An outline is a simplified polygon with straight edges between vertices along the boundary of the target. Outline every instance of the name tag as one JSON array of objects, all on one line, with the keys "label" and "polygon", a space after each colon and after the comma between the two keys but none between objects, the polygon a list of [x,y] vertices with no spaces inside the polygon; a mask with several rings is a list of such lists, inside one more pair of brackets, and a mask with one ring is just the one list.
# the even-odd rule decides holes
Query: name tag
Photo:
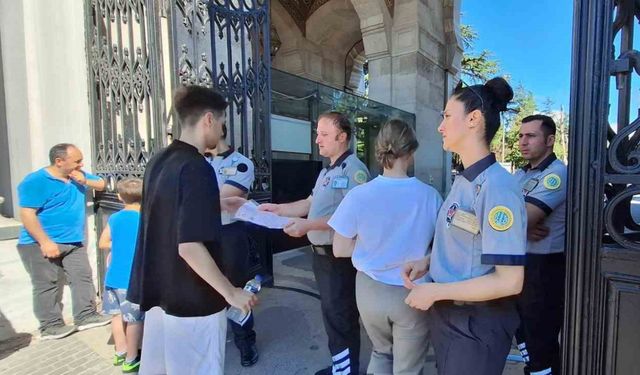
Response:
[{"label": "name tag", "polygon": [[524,193],[527,194],[535,189],[539,182],[539,180],[535,178],[530,178],[526,183],[523,188]]},{"label": "name tag", "polygon": [[237,167],[224,167],[226,168],[221,168],[221,174],[225,176],[233,176],[237,174]]},{"label": "name tag", "polygon": [[480,228],[478,220],[475,214],[465,211],[457,209],[450,224],[458,228],[466,231],[472,234],[476,235],[480,232]]},{"label": "name tag", "polygon": [[345,176],[338,176],[333,179],[331,188],[336,189],[344,189],[348,188],[349,179]]}]

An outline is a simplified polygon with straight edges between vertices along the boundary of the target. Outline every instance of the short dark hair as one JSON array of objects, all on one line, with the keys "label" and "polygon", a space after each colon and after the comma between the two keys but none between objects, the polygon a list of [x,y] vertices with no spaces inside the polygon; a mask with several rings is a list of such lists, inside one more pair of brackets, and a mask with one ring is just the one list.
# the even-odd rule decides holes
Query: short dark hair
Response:
[{"label": "short dark hair", "polygon": [[125,178],[117,183],[117,191],[120,197],[125,204],[132,204],[141,202],[142,196],[142,191],[143,181],[139,178]]},{"label": "short dark hair", "polygon": [[228,104],[224,97],[220,94],[212,89],[200,86],[193,85],[191,86],[184,86],[177,89],[174,96],[174,107],[178,117],[179,121],[182,126],[194,126],[202,116],[207,112],[212,112],[217,117],[223,116]]},{"label": "short dark hair", "polygon": [[332,122],[336,127],[347,135],[347,141],[350,141],[352,134],[352,128],[351,123],[349,119],[345,114],[335,111],[328,111],[330,112],[325,112],[321,114],[318,118],[318,123],[321,119],[325,118]]},{"label": "short dark hair", "polygon": [[508,103],[513,99],[514,94],[512,88],[504,78],[500,77],[495,77],[484,84],[465,86],[461,80],[454,90],[452,97],[463,103],[467,114],[477,109],[483,114],[485,125],[485,134],[484,136],[486,144],[489,145],[500,126],[500,113],[506,111]]},{"label": "short dark hair", "polygon": [[65,160],[68,154],[68,149],[71,147],[76,147],[75,145],[68,143],[61,143],[53,146],[49,151],[49,159],[52,166],[55,162],[55,160],[59,158]]},{"label": "short dark hair", "polygon": [[526,117],[522,119],[521,123],[523,124],[534,121],[539,120],[541,121],[541,129],[546,139],[550,135],[556,135],[556,125],[554,120],[549,116],[541,114],[536,114],[532,115]]}]

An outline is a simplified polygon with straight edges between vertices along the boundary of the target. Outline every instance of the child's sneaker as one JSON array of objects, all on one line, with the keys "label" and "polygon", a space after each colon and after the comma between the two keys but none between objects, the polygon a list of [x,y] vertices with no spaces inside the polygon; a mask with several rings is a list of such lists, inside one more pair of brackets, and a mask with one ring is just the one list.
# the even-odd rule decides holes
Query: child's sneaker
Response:
[{"label": "child's sneaker", "polygon": [[122,372],[125,373],[135,373],[139,371],[140,365],[140,357],[138,356],[131,362],[125,361],[122,366]]},{"label": "child's sneaker", "polygon": [[115,353],[113,359],[113,364],[114,366],[118,366],[122,365],[125,361],[126,356],[126,352],[124,353]]}]

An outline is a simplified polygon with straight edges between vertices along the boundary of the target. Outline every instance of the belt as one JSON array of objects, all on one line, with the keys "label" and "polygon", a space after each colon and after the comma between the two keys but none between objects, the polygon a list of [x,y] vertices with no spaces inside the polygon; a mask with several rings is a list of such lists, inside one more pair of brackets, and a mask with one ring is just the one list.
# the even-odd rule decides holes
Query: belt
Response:
[{"label": "belt", "polygon": [[326,256],[330,256],[333,257],[333,254],[332,245],[313,245],[312,243],[311,247],[314,253],[318,255]]},{"label": "belt", "polygon": [[446,300],[435,302],[438,304],[446,305],[465,306],[503,306],[511,303],[515,303],[516,298],[512,297],[505,297],[486,301],[466,301],[450,300]]}]

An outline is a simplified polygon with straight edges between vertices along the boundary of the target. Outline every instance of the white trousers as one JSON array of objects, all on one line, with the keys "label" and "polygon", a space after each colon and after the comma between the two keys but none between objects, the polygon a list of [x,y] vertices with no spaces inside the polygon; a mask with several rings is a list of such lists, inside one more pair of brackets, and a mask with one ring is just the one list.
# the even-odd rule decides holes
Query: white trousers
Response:
[{"label": "white trousers", "polygon": [[159,307],[154,307],[145,314],[140,375],[183,375],[224,375],[224,366],[227,318],[224,310],[212,315],[200,317],[177,317],[167,314]]}]

